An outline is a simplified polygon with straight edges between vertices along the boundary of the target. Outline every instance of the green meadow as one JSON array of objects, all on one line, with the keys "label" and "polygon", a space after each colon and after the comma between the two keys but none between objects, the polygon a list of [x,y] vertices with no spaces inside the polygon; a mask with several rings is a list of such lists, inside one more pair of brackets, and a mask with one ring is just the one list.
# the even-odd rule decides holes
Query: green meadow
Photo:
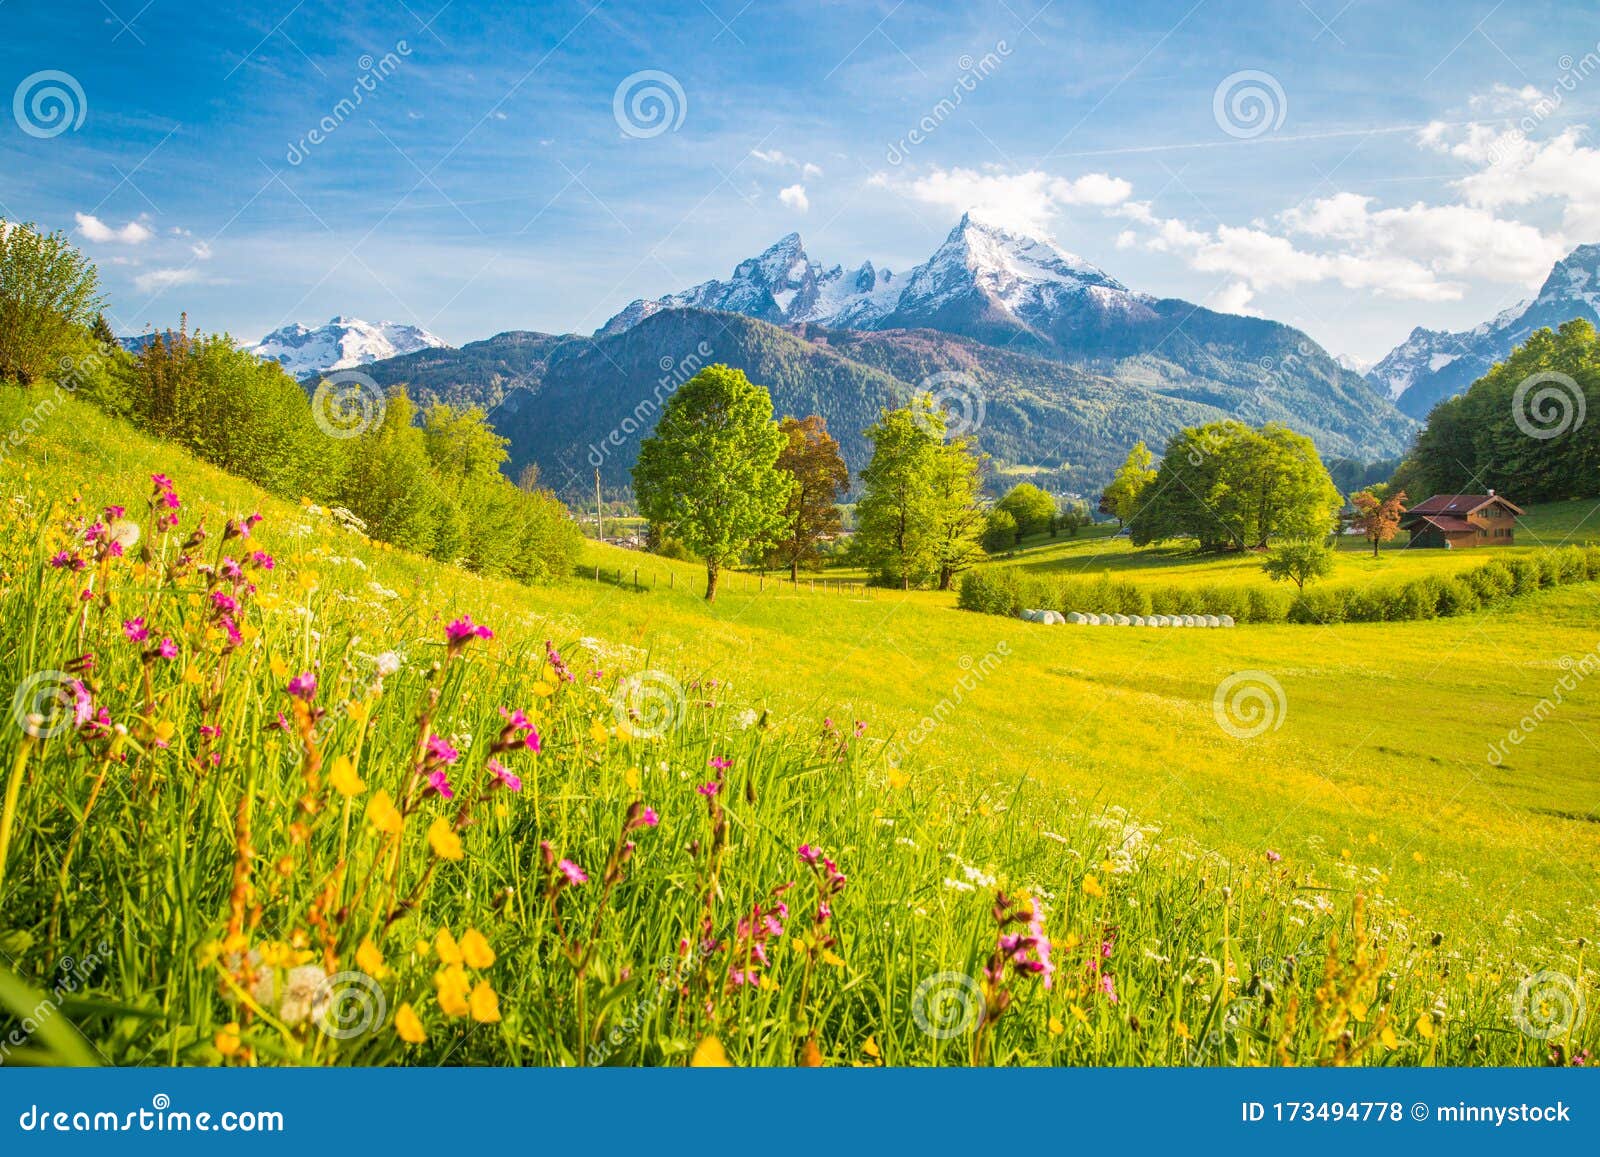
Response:
[{"label": "green meadow", "polygon": [[[7,685],[95,650],[99,697],[148,741],[127,765],[70,736],[31,745],[7,727],[8,808],[0,935],[13,982],[48,991],[60,961],[114,938],[114,961],[71,1006],[89,1047],[116,1063],[430,1062],[747,1063],[1565,1063],[1600,1038],[1593,1014],[1542,1036],[1564,998],[1596,1003],[1591,941],[1600,915],[1600,695],[1587,675],[1600,645],[1600,586],[1583,582],[1457,617],[1418,622],[1167,630],[1049,626],[956,610],[954,592],[868,590],[744,573],[726,576],[715,604],[702,600],[704,569],[587,541],[576,576],[546,587],[487,580],[366,541],[315,509],[283,502],[71,402],[0,466],[5,514],[0,642]],[[145,568],[104,572],[116,609],[90,615],[46,562],[68,520],[113,504],[140,511],[159,471],[212,528],[259,509],[258,538],[278,557],[244,647],[223,660],[196,619],[198,592]],[[520,769],[524,788],[473,813],[461,861],[439,853],[424,801],[393,837],[361,822],[378,784],[402,798],[425,703],[483,741],[497,729],[494,706],[528,706],[542,695],[545,750]],[[338,973],[377,951],[390,1020],[402,996],[420,1028],[346,1039],[310,1031],[239,983],[244,952]],[[312,718],[317,745],[351,759],[367,791],[340,801],[323,784],[306,833],[292,827],[305,759],[269,727],[288,708],[282,673],[313,669],[347,697],[373,656],[394,648],[408,661],[364,716]],[[1105,529],[1031,542],[994,565],[1165,582],[1268,582],[1255,559],[1133,547]],[[1059,972],[1051,990],[1013,970],[990,982],[995,888],[1048,912]],[[191,637],[195,675],[149,687],[114,626],[129,605]],[[1342,542],[1334,583],[1474,566],[1489,553],[1371,549]],[[729,989],[723,975],[757,954],[739,919],[790,879],[789,941],[757,981]],[[484,932],[500,961],[472,973],[499,994],[495,1018],[468,1016],[439,927]],[[922,981],[949,972],[974,979],[986,1012],[956,1034],[928,1030]],[[1530,509],[1513,552],[1600,538],[1590,503]],[[682,696],[669,733],[652,736],[613,709],[640,672],[658,672]],[[607,898],[595,899],[619,823],[635,798],[662,813]],[[798,844],[821,845],[849,877],[830,925],[811,916],[814,869],[795,859]],[[495,627],[496,639],[446,656],[443,624],[463,613]],[[540,842],[586,866],[590,881],[562,889],[541,873]],[[387,870],[408,904],[398,917],[350,881]],[[208,711],[224,719],[230,745],[220,750],[192,737]],[[689,955],[693,967],[656,988],[643,979],[655,963]],[[254,801],[253,855],[239,858],[239,799]],[[21,425],[26,402],[11,388],[0,393],[0,423]],[[692,790],[724,756],[733,763],[718,796]],[[578,674],[572,685],[550,677],[547,639]],[[242,871],[253,883],[243,914],[229,906]],[[357,915],[326,928],[330,896]]]}]

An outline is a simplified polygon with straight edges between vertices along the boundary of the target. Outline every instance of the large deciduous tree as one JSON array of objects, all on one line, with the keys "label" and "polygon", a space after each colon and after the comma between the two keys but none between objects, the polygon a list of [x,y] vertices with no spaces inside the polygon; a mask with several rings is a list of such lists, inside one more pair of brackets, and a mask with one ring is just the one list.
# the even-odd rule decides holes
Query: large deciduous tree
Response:
[{"label": "large deciduous tree", "polygon": [[782,532],[784,510],[792,484],[776,464],[786,440],[772,416],[772,399],[766,389],[749,381],[743,372],[720,364],[707,367],[676,391],[663,410],[654,434],[643,442],[632,475],[641,513],[661,530],[704,559],[707,569],[706,600],[714,599],[720,570],[748,550],[766,548]]},{"label": "large deciduous tree", "polygon": [[1143,441],[1139,441],[1130,450],[1124,462],[1104,491],[1099,506],[1101,512],[1113,515],[1118,519],[1119,527],[1129,523],[1138,509],[1141,498],[1146,489],[1156,478],[1157,472],[1153,465],[1153,456]]},{"label": "large deciduous tree", "polygon": [[836,502],[849,488],[849,473],[836,440],[828,432],[825,419],[814,415],[801,419],[786,417],[778,426],[786,440],[776,466],[791,479],[791,491],[784,512],[784,530],[772,550],[768,552],[768,565],[788,567],[792,581],[797,582],[800,567],[814,565],[820,558],[819,545],[824,538],[839,531],[842,519]]},{"label": "large deciduous tree", "polygon": [[930,395],[919,395],[906,407],[881,413],[879,422],[865,432],[874,447],[873,458],[861,475],[865,490],[857,508],[856,551],[880,581],[904,588],[932,582],[947,590],[957,575],[983,557],[979,540],[985,518],[977,503],[980,464],[967,437],[945,439],[946,417]]},{"label": "large deciduous tree", "polygon": [[1274,422],[1255,430],[1230,419],[1184,430],[1170,440],[1152,489],[1140,503],[1129,526],[1135,546],[1166,539],[1193,538],[1207,551],[1261,549],[1276,539],[1314,539],[1330,532],[1341,500],[1310,439]]},{"label": "large deciduous tree", "polygon": [[1017,523],[1017,542],[1025,537],[1054,531],[1057,506],[1055,499],[1048,493],[1034,484],[1024,482],[1014,487],[996,504],[996,509],[1010,513]]}]

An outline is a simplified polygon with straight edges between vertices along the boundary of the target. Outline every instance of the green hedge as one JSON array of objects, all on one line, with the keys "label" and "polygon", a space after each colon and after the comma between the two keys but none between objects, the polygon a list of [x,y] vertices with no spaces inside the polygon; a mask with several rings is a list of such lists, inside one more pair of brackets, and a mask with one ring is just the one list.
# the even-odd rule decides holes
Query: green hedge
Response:
[{"label": "green hedge", "polygon": [[1124,615],[1225,614],[1242,623],[1315,623],[1411,621],[1466,613],[1547,587],[1600,579],[1600,545],[1559,547],[1538,555],[1489,560],[1461,574],[1343,586],[1311,587],[1302,593],[1258,585],[1177,585],[1138,584],[1104,574],[1097,578],[1035,576],[1014,567],[986,567],[967,572],[960,584],[958,605],[963,609],[1015,617],[1023,608]]}]

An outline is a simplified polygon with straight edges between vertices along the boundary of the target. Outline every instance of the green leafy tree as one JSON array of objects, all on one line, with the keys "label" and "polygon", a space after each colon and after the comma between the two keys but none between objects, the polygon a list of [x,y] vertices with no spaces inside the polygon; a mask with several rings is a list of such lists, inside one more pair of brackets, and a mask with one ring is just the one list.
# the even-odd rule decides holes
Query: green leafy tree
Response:
[{"label": "green leafy tree", "polygon": [[662,412],[653,435],[642,443],[632,476],[640,510],[652,522],[706,561],[708,601],[714,599],[719,571],[749,549],[767,547],[783,529],[783,513],[793,483],[776,465],[786,439],[772,418],[772,401],[767,389],[751,383],[741,371],[718,364],[703,369],[674,393]]},{"label": "green leafy tree", "polygon": [[1011,549],[1017,542],[1017,524],[1013,515],[1007,510],[995,509],[988,514],[980,541],[986,551],[993,553],[1000,553]]},{"label": "green leafy tree", "polygon": [[1079,498],[1062,503],[1061,511],[1056,520],[1057,528],[1066,530],[1070,537],[1076,537],[1078,531],[1084,527],[1092,524],[1093,520],[1087,501]]},{"label": "green leafy tree", "polygon": [[1299,540],[1283,542],[1271,548],[1262,563],[1264,570],[1273,581],[1290,580],[1302,593],[1307,582],[1328,576],[1334,570],[1334,553],[1325,542],[1318,540]]},{"label": "green leafy tree", "polygon": [[1273,422],[1257,430],[1231,419],[1181,431],[1170,440],[1154,483],[1129,524],[1135,546],[1166,539],[1192,538],[1206,551],[1260,549],[1279,538],[1316,539],[1331,532],[1341,500],[1309,439]]},{"label": "green leafy tree", "polygon": [[997,504],[997,508],[1009,512],[1017,523],[1017,542],[1023,538],[1047,532],[1054,533],[1054,521],[1058,512],[1055,500],[1051,495],[1032,483],[1021,483],[1011,489]]},{"label": "green leafy tree", "polygon": [[1141,496],[1158,475],[1153,465],[1154,457],[1143,442],[1136,443],[1104,492],[1100,504],[1101,511],[1117,517],[1120,527],[1130,522],[1138,509]]},{"label": "green leafy tree", "polygon": [[44,234],[31,225],[0,221],[0,381],[16,381],[26,386],[57,371],[63,349],[92,324],[101,306],[96,267],[59,232]]},{"label": "green leafy tree", "polygon": [[935,446],[928,473],[928,486],[921,515],[927,526],[938,590],[951,590],[956,577],[983,559],[984,553],[980,540],[986,516],[979,504],[981,485],[981,462],[973,451],[971,437],[957,437]]},{"label": "green leafy tree", "polygon": [[826,420],[814,414],[803,419],[787,417],[778,425],[786,440],[778,459],[777,467],[792,480],[788,502],[784,510],[784,530],[767,557],[767,564],[789,568],[791,580],[797,582],[800,567],[820,565],[820,545],[825,538],[840,531],[841,516],[836,502],[849,488],[849,471],[841,455],[838,441],[828,433]]},{"label": "green leafy tree", "polygon": [[860,476],[865,489],[856,507],[857,531],[854,544],[857,555],[880,581],[907,589],[926,580],[933,569],[934,544],[923,517],[935,454],[941,444],[946,420],[929,395],[919,395],[905,408],[883,411],[878,422],[864,433],[874,448],[871,460]]}]

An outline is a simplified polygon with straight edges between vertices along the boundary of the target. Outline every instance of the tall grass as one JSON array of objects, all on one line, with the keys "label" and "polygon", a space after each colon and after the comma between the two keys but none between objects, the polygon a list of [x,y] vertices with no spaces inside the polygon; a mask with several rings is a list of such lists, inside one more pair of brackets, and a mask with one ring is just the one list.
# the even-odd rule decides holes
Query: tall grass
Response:
[{"label": "tall grass", "polygon": [[[87,510],[69,497],[11,480],[0,535],[0,678],[26,688],[0,749],[0,947],[32,995],[0,1040],[45,1006],[74,1023],[101,1060],[121,1064],[938,1064],[1564,1063],[1595,1044],[1595,1027],[1573,1019],[1550,1036],[1546,996],[1594,994],[1588,962],[1552,945],[1540,986],[1499,946],[1445,941],[1384,896],[1384,878],[1371,868],[1324,876],[1267,848],[1233,863],[1112,809],[1092,808],[994,765],[962,777],[891,763],[870,719],[765,716],[706,671],[652,669],[647,655],[597,639],[551,638],[532,607],[446,605],[429,590],[386,591],[353,563],[367,546],[319,513],[241,528],[247,509],[198,525],[182,469],[170,486],[126,495],[127,512]],[[0,1059],[27,1058],[28,1033]]]}]

